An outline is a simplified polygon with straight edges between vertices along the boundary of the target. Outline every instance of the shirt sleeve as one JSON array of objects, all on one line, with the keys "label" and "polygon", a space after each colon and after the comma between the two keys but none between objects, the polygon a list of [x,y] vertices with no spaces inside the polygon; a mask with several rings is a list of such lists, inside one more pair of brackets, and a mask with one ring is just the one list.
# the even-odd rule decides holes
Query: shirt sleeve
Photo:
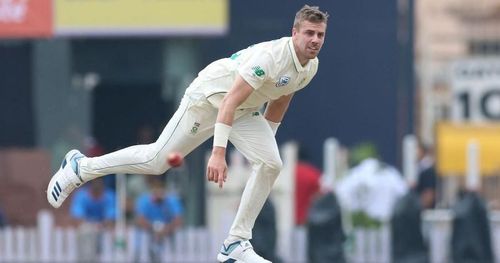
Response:
[{"label": "shirt sleeve", "polygon": [[250,58],[246,61],[239,65],[238,70],[239,75],[254,89],[259,89],[267,79],[269,79],[274,62],[271,54],[265,51],[255,51]]}]

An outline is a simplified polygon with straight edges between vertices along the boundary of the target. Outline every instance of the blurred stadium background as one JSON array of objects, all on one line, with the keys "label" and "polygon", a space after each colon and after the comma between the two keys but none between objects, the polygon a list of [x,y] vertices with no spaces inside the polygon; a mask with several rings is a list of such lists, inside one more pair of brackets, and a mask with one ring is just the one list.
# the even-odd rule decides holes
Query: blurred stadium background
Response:
[{"label": "blurred stadium background", "polygon": [[[87,0],[0,0],[0,262],[151,262],[149,242],[137,238],[132,199],[148,188],[142,176],[118,175],[105,177],[105,185],[116,193],[116,222],[100,232],[77,222],[70,212],[70,200],[59,210],[51,209],[45,199],[45,186],[67,150],[77,147],[90,155],[105,153],[137,143],[147,143],[155,139],[175,109],[185,89],[204,65],[255,43],[290,35],[294,14],[303,4],[318,5],[330,14],[325,45],[319,56],[321,63],[318,74],[308,87],[295,97],[277,136],[285,163],[285,168],[271,197],[271,220],[263,225],[264,233],[276,238],[276,262],[500,262],[500,179],[500,0],[289,1],[284,5],[282,1],[176,0]],[[183,225],[163,246],[160,262],[214,262],[221,241],[226,235],[248,173],[248,167],[237,153],[231,153],[229,183],[222,191],[205,183],[205,155],[210,148],[209,142],[188,156],[183,167],[166,172],[167,190],[179,196],[183,206]],[[297,165],[304,155],[320,172],[310,211],[304,224],[295,224]],[[425,180],[418,176],[422,172],[418,149],[426,149],[435,160],[435,174]],[[429,203],[423,193],[426,187],[432,191]],[[371,160],[383,165],[373,171]],[[179,257],[179,251],[188,251],[188,257]]]}]

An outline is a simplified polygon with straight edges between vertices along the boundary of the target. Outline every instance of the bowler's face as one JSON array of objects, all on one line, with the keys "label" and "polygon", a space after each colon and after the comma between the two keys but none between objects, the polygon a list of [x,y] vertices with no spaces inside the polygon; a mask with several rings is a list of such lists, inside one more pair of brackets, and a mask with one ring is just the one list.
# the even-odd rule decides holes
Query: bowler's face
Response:
[{"label": "bowler's face", "polygon": [[298,58],[302,65],[305,65],[309,59],[314,59],[319,53],[324,42],[326,27],[326,23],[314,23],[307,21],[302,21],[298,26],[298,28],[292,28],[292,37],[296,53]]}]

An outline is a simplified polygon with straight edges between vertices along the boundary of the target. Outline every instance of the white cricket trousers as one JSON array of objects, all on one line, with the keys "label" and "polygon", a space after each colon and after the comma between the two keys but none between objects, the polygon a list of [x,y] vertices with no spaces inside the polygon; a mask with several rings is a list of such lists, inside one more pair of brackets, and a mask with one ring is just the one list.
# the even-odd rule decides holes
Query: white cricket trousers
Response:
[{"label": "white cricket trousers", "polygon": [[[179,152],[184,156],[208,139],[213,136],[214,126],[218,111],[204,96],[191,96],[185,95],[178,109],[167,124],[157,141],[147,145],[136,145],[98,157],[90,158],[83,158],[80,163],[80,174],[85,181],[109,174],[121,173],[126,174],[162,174],[170,168],[166,160],[169,152]],[[244,109],[236,112],[229,140],[251,163],[253,171],[245,186],[236,217],[234,221],[229,234],[246,239],[252,239],[252,231],[256,218],[260,212],[282,167],[282,163],[276,141],[272,131],[264,117],[255,109]]]}]

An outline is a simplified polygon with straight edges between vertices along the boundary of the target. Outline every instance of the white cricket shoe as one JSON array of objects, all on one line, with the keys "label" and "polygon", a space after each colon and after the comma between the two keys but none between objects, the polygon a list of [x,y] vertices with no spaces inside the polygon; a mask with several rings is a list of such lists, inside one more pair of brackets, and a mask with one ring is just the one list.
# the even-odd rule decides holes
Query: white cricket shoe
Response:
[{"label": "white cricket shoe", "polygon": [[60,207],[64,201],[70,194],[73,190],[82,185],[84,182],[79,175],[79,167],[78,160],[85,156],[77,150],[70,150],[66,155],[62,163],[60,168],[54,175],[51,179],[46,190],[48,202],[55,208]]},{"label": "white cricket shoe", "polygon": [[241,240],[230,244],[226,247],[223,243],[220,253],[216,256],[218,261],[224,263],[273,263],[265,259],[260,256],[255,252],[251,243],[247,240]]}]

